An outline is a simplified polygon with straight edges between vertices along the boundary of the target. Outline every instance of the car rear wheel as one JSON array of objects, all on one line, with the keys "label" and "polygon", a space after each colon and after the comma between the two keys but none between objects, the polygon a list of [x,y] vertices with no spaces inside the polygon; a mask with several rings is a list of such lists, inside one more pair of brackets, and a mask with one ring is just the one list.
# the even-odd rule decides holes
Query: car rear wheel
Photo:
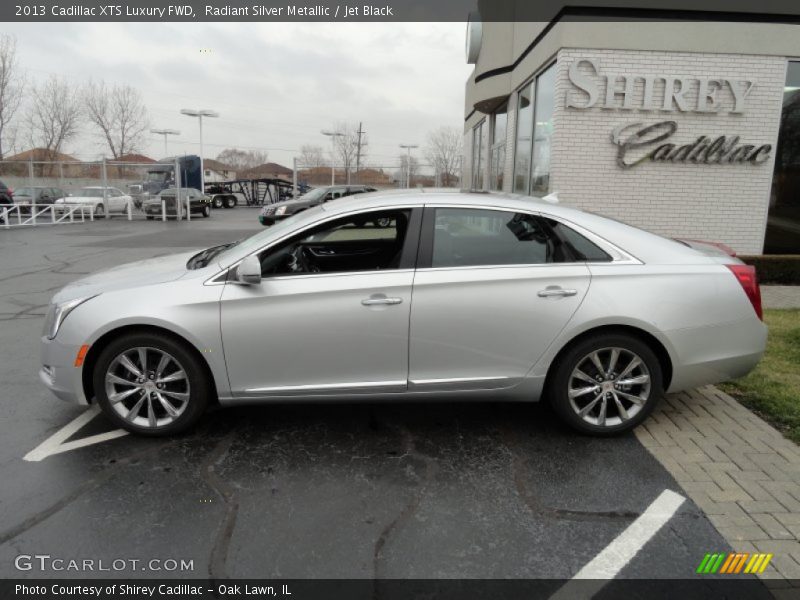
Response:
[{"label": "car rear wheel", "polygon": [[193,426],[203,413],[210,400],[210,383],[197,358],[180,343],[167,336],[155,334],[129,334],[121,337],[110,344],[101,352],[94,369],[93,380],[97,401],[106,416],[119,426],[131,432],[147,436],[159,436],[180,433]]},{"label": "car rear wheel", "polygon": [[227,196],[225,199],[225,205],[224,203],[225,208],[233,208],[236,206],[237,202],[235,197],[231,196]]},{"label": "car rear wheel", "polygon": [[213,207],[217,209],[222,208],[223,208],[223,200],[221,196],[215,196],[212,201],[213,205]]},{"label": "car rear wheel", "polygon": [[600,334],[581,341],[569,349],[560,359],[550,383],[549,397],[554,409],[564,421],[579,431],[595,435],[612,435],[631,430],[644,420],[652,411],[663,393],[663,378],[661,366],[655,354],[649,346],[635,337],[623,334]]},{"label": "car rear wheel", "polygon": [[104,206],[102,203],[97,205],[95,209],[95,217],[98,218],[104,218],[105,216],[105,211]]}]

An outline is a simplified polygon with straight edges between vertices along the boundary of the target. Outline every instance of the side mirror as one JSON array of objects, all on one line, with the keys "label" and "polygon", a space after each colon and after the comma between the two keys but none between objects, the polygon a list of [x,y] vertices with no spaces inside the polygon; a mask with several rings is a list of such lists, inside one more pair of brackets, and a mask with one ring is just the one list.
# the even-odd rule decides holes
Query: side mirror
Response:
[{"label": "side mirror", "polygon": [[245,258],[239,265],[237,269],[237,281],[244,284],[251,285],[260,284],[262,279],[261,272],[261,264],[259,259],[256,255],[252,255]]}]

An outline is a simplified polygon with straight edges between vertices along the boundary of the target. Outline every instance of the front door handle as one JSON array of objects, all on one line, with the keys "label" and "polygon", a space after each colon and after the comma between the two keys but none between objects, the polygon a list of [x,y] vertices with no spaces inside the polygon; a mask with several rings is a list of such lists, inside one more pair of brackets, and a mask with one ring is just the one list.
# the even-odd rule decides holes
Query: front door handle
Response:
[{"label": "front door handle", "polygon": [[540,291],[536,294],[540,297],[563,297],[574,296],[577,294],[577,290],[571,289],[566,289],[554,287],[549,287],[545,289]]},{"label": "front door handle", "polygon": [[402,303],[402,298],[396,297],[370,297],[361,301],[361,304],[365,306],[386,305],[396,305]]}]

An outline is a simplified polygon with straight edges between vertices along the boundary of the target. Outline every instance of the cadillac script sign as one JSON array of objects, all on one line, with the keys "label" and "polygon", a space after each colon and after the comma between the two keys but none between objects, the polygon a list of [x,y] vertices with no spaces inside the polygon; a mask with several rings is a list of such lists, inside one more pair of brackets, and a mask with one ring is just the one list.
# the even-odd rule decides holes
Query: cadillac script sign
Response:
[{"label": "cadillac script sign", "polygon": [[[579,57],[568,68],[568,77],[572,87],[566,94],[566,108],[583,110],[596,108],[635,112],[730,114],[743,114],[746,110],[746,101],[755,84],[754,80],[717,77],[705,78],[647,74],[625,74],[613,72],[602,73],[596,60]],[[690,143],[676,143],[672,138],[679,130],[679,123],[674,120],[663,120],[654,123],[636,122],[619,125],[611,131],[611,142],[618,147],[616,161],[621,168],[629,168],[648,161],[665,163],[739,165],[744,164],[763,164],[769,160],[773,145],[744,141],[736,134],[696,134]],[[640,88],[642,93],[634,93]]]}]

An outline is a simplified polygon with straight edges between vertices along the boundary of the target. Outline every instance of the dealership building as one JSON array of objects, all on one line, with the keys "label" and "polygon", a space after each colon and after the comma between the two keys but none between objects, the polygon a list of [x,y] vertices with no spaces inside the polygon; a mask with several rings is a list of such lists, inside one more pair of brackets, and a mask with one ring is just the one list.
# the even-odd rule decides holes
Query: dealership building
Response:
[{"label": "dealership building", "polygon": [[663,235],[723,242],[741,254],[800,254],[800,26],[761,17],[759,22],[748,22],[740,16],[713,22],[697,21],[689,15],[684,19],[558,19],[548,22],[483,22],[474,17],[467,26],[467,60],[476,67],[466,83],[464,185],[474,189],[507,191],[536,197],[555,193],[560,202],[609,216]]}]

